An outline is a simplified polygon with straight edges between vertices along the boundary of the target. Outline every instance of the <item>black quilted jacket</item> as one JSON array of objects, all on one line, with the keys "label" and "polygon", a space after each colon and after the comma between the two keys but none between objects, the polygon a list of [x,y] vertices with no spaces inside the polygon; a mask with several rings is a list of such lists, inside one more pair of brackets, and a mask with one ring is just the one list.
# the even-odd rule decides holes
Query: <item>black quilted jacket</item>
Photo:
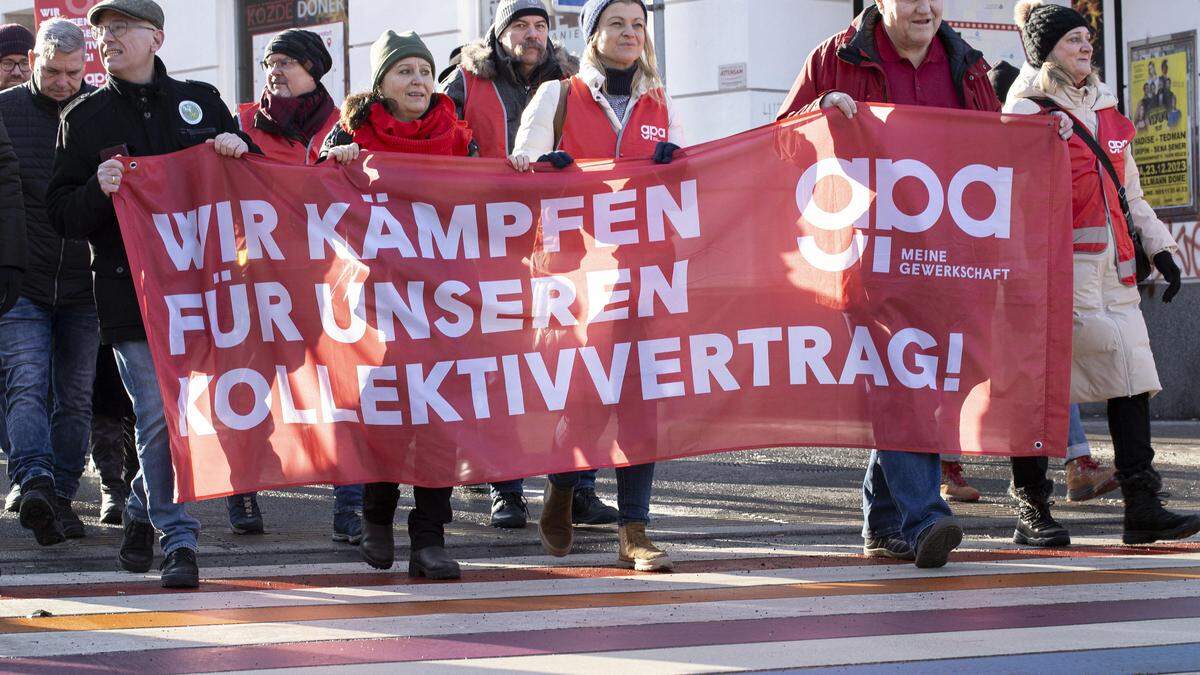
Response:
[{"label": "black quilted jacket", "polygon": [[[65,105],[41,94],[32,80],[25,84],[0,92],[0,113],[18,159],[26,214],[26,240],[25,267],[21,295],[32,301],[49,306],[89,304],[93,302],[90,254],[86,241],[62,239],[49,222],[45,197],[53,167],[60,112]],[[93,88],[85,84],[82,94]]]}]

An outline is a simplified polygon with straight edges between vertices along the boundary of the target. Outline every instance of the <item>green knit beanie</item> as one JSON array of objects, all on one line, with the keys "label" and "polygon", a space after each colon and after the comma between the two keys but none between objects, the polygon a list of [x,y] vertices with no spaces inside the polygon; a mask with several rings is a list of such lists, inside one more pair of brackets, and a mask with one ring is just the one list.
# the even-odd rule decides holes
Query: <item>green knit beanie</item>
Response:
[{"label": "green knit beanie", "polygon": [[432,54],[418,34],[410,31],[400,35],[389,29],[381,35],[373,44],[371,48],[370,57],[373,73],[373,88],[378,88],[386,74],[398,61],[414,56],[422,58],[429,62],[433,71],[437,72]]}]

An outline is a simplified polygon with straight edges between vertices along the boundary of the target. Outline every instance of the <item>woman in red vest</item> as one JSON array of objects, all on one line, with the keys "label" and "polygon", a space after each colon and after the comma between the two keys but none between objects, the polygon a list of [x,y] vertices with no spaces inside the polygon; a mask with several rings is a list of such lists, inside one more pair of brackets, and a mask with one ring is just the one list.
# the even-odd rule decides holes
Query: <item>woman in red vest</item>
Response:
[{"label": "woman in red vest", "polygon": [[[478,154],[468,125],[458,119],[454,103],[444,95],[434,93],[436,69],[432,55],[419,36],[411,32],[400,35],[388,30],[371,47],[371,62],[374,75],[372,91],[349,97],[343,106],[342,119],[325,140],[321,156],[345,164],[357,159],[361,151],[411,153],[454,156],[472,156]],[[438,579],[459,579],[460,567],[445,550],[444,525],[452,520],[451,488],[413,487],[415,507],[409,514],[408,527],[411,544],[409,575]],[[397,483],[379,482],[366,484],[364,492],[362,555],[369,566],[388,570],[394,563],[393,523],[399,495]],[[405,427],[405,436],[425,457],[441,457],[452,463],[456,450],[455,441],[423,428]]]},{"label": "woman in red vest", "polygon": [[[647,11],[641,0],[589,0],[581,13],[581,26],[588,38],[579,73],[569,79],[543,83],[525,111],[510,162],[518,171],[527,171],[535,159],[562,169],[572,164],[575,158],[653,158],[660,163],[669,163],[683,141],[674,111],[657,69],[654,48],[646,31]],[[641,392],[632,390],[636,374],[627,374],[620,404],[604,405],[598,400],[571,400],[554,433],[553,450],[556,456],[594,458],[594,463],[620,462],[621,457],[600,444],[612,416],[616,418],[616,445],[625,452],[639,449],[641,456],[652,455],[656,444],[657,420],[655,403],[642,401]],[[619,563],[643,571],[669,571],[673,565],[670,557],[651,542],[646,533],[655,464],[650,463],[616,468],[619,518]],[[571,503],[580,472],[550,475],[539,525],[543,546],[550,555],[565,556],[573,545]],[[589,326],[585,337],[567,329],[549,329],[539,332],[538,347],[552,352],[589,343],[602,345],[641,339],[637,322],[620,321]],[[583,253],[580,241],[564,242],[558,252],[535,251],[532,257],[535,276],[579,271]],[[618,268],[630,254],[618,247],[613,251]],[[673,258],[669,241],[658,247],[666,258]]]},{"label": "woman in red vest", "polygon": [[[1173,257],[1178,248],[1170,232],[1144,198],[1132,152],[1135,125],[1116,109],[1117,101],[1093,71],[1089,24],[1083,16],[1071,9],[1034,0],[1024,0],[1016,8],[1028,61],[1009,93],[1005,111],[1030,115],[1057,108],[1066,111],[1094,140],[1124,185],[1115,184],[1105,163],[1079,132],[1068,141],[1072,175],[1074,292],[1071,402],[1106,402],[1109,426],[1115,449],[1115,462],[1125,504],[1123,542],[1129,544],[1186,538],[1200,532],[1200,517],[1177,515],[1164,509],[1159,497],[1162,482],[1154,467],[1148,399],[1161,390],[1145,322],[1138,305],[1136,248],[1130,231],[1139,233],[1145,253],[1169,284],[1161,299],[1169,303],[1180,288],[1181,273]],[[1049,518],[1048,500],[1030,504]],[[1048,498],[1052,485],[1044,477],[1043,463],[1043,490]],[[1121,188],[1128,202],[1128,213],[1121,206]]]}]

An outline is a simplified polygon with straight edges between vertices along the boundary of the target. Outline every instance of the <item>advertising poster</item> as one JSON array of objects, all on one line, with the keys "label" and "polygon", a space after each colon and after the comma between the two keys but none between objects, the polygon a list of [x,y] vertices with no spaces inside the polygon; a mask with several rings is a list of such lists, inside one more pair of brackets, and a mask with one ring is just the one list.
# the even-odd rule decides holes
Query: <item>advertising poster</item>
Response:
[{"label": "advertising poster", "polygon": [[348,0],[331,0],[319,3],[302,0],[241,0],[243,35],[241,90],[239,101],[256,101],[266,85],[266,75],[260,65],[265,47],[277,33],[290,28],[301,28],[315,32],[322,37],[333,58],[333,66],[321,81],[335,101],[344,100],[348,87]]},{"label": "advertising poster", "polygon": [[1141,180],[1147,201],[1164,217],[1179,217],[1197,214],[1197,194],[1195,174],[1195,132],[1194,125],[1196,62],[1196,32],[1188,32],[1130,44],[1130,94],[1129,109],[1137,130],[1133,151],[1141,174]]},{"label": "advertising poster", "polygon": [[35,21],[39,27],[43,21],[58,18],[68,19],[80,26],[84,31],[87,38],[86,52],[85,81],[89,84],[100,88],[107,80],[107,75],[99,56],[98,45],[92,36],[86,18],[87,11],[100,0],[35,0]]}]

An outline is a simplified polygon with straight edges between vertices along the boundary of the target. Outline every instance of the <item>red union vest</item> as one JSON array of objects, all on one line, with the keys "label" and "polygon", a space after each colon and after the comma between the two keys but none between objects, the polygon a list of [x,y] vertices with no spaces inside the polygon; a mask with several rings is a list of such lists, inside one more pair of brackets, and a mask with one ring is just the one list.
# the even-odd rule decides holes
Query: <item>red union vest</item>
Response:
[{"label": "red union vest", "polygon": [[[1121,209],[1118,188],[1087,144],[1076,135],[1068,143],[1072,174],[1072,192],[1074,251],[1081,253],[1103,253],[1107,247],[1110,226],[1117,249],[1117,270],[1123,284],[1136,285],[1136,271],[1135,248],[1129,233],[1129,226]],[[1119,176],[1125,177],[1125,151],[1136,135],[1135,126],[1114,107],[1097,111],[1097,128],[1095,137]]]},{"label": "red union vest", "polygon": [[566,105],[567,109],[559,148],[576,158],[648,158],[653,156],[657,143],[668,140],[669,115],[662,90],[658,89],[641,96],[637,101],[633,110],[627,113],[627,120],[621,134],[614,130],[608,116],[593,96],[591,89],[578,75],[563,82],[569,89]]},{"label": "red union vest", "polygon": [[508,139],[507,111],[493,81],[477,77],[460,67],[464,82],[463,118],[474,133],[474,138],[479,148],[480,157],[505,158],[510,154]]},{"label": "red union vest", "polygon": [[249,136],[268,158],[292,164],[313,165],[317,163],[321,147],[325,138],[340,118],[340,112],[336,107],[307,146],[278,135],[256,128],[254,124],[255,117],[260,107],[260,103],[247,103],[239,106],[238,113],[241,130]]}]

